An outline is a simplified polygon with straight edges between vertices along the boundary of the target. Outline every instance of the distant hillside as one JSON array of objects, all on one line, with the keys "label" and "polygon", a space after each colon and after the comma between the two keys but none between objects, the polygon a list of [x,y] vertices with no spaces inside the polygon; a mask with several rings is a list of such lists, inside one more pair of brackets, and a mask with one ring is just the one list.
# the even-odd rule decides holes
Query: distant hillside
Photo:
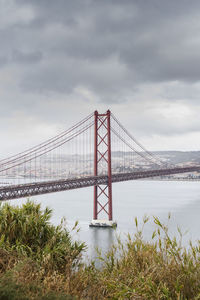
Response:
[{"label": "distant hillside", "polygon": [[[168,163],[176,164],[185,163],[199,163],[200,165],[200,151],[153,151],[155,152],[151,152],[156,156],[158,156],[162,161],[162,158],[165,162],[167,160]],[[119,151],[117,151],[112,153],[112,157],[115,158],[120,157],[121,154],[123,154]],[[126,152],[125,156],[126,155],[130,155],[133,153],[131,152]]]},{"label": "distant hillside", "polygon": [[153,152],[154,154],[159,156],[160,158],[164,157],[163,158],[169,159],[170,162],[174,164],[181,163],[192,162],[196,163],[200,163],[200,151],[156,151],[158,152]]}]

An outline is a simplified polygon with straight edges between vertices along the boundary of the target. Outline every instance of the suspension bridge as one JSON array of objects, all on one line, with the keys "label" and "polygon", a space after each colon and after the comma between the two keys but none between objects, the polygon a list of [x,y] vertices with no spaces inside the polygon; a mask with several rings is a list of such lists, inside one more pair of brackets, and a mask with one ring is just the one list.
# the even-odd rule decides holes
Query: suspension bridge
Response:
[{"label": "suspension bridge", "polygon": [[92,226],[113,226],[112,193],[112,184],[117,182],[149,178],[158,176],[162,176],[200,171],[200,165],[178,167],[170,164],[147,150],[126,129],[109,110],[105,113],[101,114],[96,111],[85,118],[70,128],[51,138],[35,146],[17,154],[0,160],[0,200],[3,201],[68,190],[94,186],[93,205],[93,217]]}]

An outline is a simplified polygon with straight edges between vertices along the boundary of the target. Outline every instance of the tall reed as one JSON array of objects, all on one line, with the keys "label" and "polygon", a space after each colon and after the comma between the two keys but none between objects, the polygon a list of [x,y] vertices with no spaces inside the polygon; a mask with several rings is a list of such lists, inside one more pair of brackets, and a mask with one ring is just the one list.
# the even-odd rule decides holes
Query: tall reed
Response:
[{"label": "tall reed", "polygon": [[125,243],[119,237],[116,243],[103,257],[99,252],[99,258],[102,262],[101,268],[96,267],[94,261],[86,264],[81,260],[81,255],[85,248],[85,244],[73,241],[63,222],[57,227],[50,224],[51,209],[42,210],[40,205],[29,201],[21,207],[14,207],[7,204],[0,206],[0,299],[101,299],[173,299],[179,300],[200,299],[200,241],[193,245],[190,241],[187,248],[182,246],[182,232],[178,227],[178,237],[171,237],[167,225],[161,223],[158,217],[153,218],[156,227],[152,234],[151,242],[143,239],[143,231],[149,223],[149,218],[144,217],[142,227],[135,218],[136,234],[132,236],[128,234]]}]

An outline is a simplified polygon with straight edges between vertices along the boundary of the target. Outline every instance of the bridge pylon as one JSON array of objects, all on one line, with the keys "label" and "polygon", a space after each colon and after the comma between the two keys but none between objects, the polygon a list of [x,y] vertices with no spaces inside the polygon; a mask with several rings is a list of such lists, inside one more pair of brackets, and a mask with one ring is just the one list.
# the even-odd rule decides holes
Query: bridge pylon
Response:
[{"label": "bridge pylon", "polygon": [[[95,185],[94,188],[93,219],[89,226],[94,227],[112,227],[117,225],[116,222],[113,222],[112,201],[112,178],[111,155],[111,132],[110,117],[111,113],[108,109],[107,112],[103,114],[99,114],[97,110],[94,113],[94,176],[103,175],[107,174],[107,183],[104,185]],[[107,215],[107,219],[100,219],[99,217],[100,213],[104,213],[104,215]]]}]

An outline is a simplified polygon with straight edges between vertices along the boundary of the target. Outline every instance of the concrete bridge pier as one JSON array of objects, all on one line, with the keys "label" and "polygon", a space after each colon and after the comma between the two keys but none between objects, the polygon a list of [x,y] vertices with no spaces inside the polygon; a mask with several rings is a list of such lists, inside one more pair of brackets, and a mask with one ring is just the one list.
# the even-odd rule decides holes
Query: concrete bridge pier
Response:
[{"label": "concrete bridge pier", "polygon": [[117,222],[111,220],[103,219],[94,219],[94,221],[93,219],[89,225],[90,227],[94,227],[109,228],[116,228],[117,226]]}]

